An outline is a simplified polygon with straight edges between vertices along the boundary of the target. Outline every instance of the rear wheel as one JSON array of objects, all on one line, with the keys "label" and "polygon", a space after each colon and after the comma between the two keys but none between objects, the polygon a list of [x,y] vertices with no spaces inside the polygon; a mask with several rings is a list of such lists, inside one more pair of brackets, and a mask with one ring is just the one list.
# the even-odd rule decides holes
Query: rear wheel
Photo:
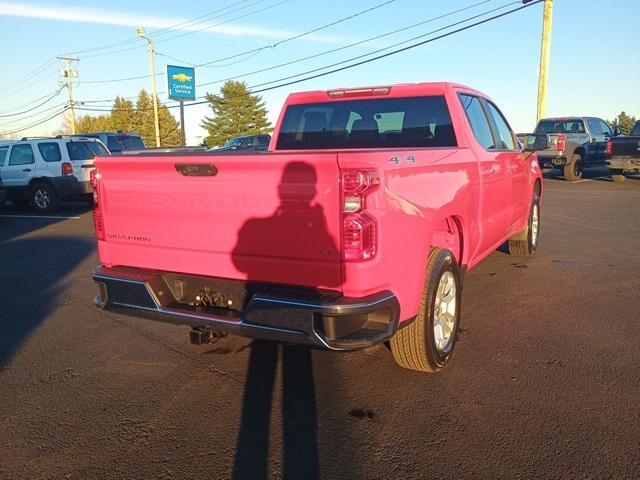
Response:
[{"label": "rear wheel", "polygon": [[571,159],[569,163],[564,166],[564,175],[566,180],[571,181],[576,181],[582,179],[583,172],[582,157],[578,154],[574,154]]},{"label": "rear wheel", "polygon": [[425,282],[418,316],[410,325],[398,331],[390,340],[391,348],[394,359],[401,367],[424,372],[434,372],[444,367],[451,357],[457,338],[460,314],[462,287],[459,268],[453,254],[447,250],[436,248],[430,253],[425,276]]},{"label": "rear wheel", "polygon": [[60,200],[57,194],[51,185],[47,183],[42,182],[34,184],[31,191],[31,200],[33,207],[36,211],[44,213],[56,211],[59,207]]}]

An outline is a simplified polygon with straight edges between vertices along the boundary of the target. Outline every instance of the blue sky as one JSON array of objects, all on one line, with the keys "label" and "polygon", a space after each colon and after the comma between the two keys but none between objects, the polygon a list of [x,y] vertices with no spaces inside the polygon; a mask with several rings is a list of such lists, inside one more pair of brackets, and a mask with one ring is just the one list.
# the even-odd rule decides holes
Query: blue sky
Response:
[{"label": "blue sky", "polygon": [[[381,0],[324,1],[286,0],[234,0],[166,2],[148,1],[0,1],[0,23],[4,43],[0,51],[0,132],[15,130],[46,118],[57,112],[66,99],[66,90],[40,108],[16,117],[1,116],[32,108],[58,88],[57,69],[61,67],[54,57],[69,52],[80,58],[76,101],[106,109],[115,95],[134,96],[143,88],[150,90],[150,77],[121,82],[110,80],[150,74],[146,44],[135,36],[136,26],[144,26],[151,37],[159,30],[237,4],[212,17],[156,35],[157,71],[163,73],[167,64],[199,64],[269,45],[385,2]],[[494,97],[516,131],[531,131],[535,123],[538,69],[543,5],[536,5],[518,13],[386,59],[262,94],[274,122],[287,94],[294,91],[426,81],[452,81],[472,86]],[[555,0],[548,115],[592,115],[611,119],[622,110],[640,117],[640,53],[637,34],[640,23],[640,5],[637,0]],[[304,62],[243,78],[250,85],[272,81],[383,48],[512,2],[508,0],[395,0],[359,17],[258,53],[196,69],[197,84],[229,78],[352,43],[479,3],[466,11],[387,37]],[[197,126],[209,110],[205,105],[186,108],[187,139],[193,144],[205,133]],[[42,135],[59,128],[61,116],[19,134]],[[197,96],[220,89],[221,82],[197,88]],[[110,49],[83,51],[117,42],[123,42]],[[158,77],[159,91],[166,91],[166,77]],[[27,76],[42,65],[46,66],[34,76]],[[164,92],[159,98],[170,105]],[[254,12],[242,19],[227,21]]]}]

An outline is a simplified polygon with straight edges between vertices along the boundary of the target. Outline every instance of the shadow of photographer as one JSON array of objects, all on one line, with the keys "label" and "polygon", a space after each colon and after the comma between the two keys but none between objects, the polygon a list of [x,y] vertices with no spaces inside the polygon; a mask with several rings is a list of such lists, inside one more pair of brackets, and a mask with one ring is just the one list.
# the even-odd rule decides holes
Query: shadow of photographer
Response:
[{"label": "shadow of photographer", "polygon": [[[282,381],[282,426],[283,444],[282,479],[309,479],[320,478],[317,433],[318,423],[311,351],[308,347],[285,345],[263,341],[252,342],[243,401],[242,415],[233,471],[233,479],[269,479],[269,446],[272,406],[278,363],[281,367]],[[318,176],[315,167],[305,162],[291,162],[285,166],[278,187],[279,205],[270,217],[248,219],[239,231],[238,240],[233,252],[234,266],[247,275],[249,292],[260,288],[260,282],[267,282],[271,278],[314,278],[315,287],[339,287],[341,274],[338,269],[309,272],[308,259],[335,259],[339,252],[336,242],[328,229],[323,206],[313,202],[318,193]],[[265,258],[283,260],[277,263],[261,261]]]}]

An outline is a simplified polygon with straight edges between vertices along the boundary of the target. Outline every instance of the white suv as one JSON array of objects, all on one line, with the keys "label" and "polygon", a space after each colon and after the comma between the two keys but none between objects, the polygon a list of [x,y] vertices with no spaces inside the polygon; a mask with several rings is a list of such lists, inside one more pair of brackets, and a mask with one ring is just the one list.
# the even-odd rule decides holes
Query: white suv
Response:
[{"label": "white suv", "polygon": [[18,204],[26,204],[31,203],[34,209],[41,212],[50,212],[57,209],[62,199],[91,193],[90,172],[93,168],[95,156],[109,155],[109,151],[99,140],[91,138],[80,138],[58,137],[56,138],[24,138],[19,141],[0,141],[0,168],[8,199]]}]

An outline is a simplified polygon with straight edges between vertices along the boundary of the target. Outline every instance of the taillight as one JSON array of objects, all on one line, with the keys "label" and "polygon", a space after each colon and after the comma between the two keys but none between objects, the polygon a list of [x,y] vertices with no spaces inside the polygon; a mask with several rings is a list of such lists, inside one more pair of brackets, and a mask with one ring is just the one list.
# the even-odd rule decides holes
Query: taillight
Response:
[{"label": "taillight", "polygon": [[562,152],[566,149],[566,136],[564,135],[558,135],[557,140],[556,147],[557,151]]},{"label": "taillight", "polygon": [[105,240],[105,233],[103,219],[99,199],[99,182],[101,177],[100,173],[96,168],[90,172],[90,183],[92,187],[93,191],[93,201],[94,207],[93,211],[94,221],[94,225],[97,239],[103,241]]},{"label": "taillight", "polygon": [[373,88],[351,89],[345,89],[328,91],[327,95],[332,98],[349,98],[353,97],[374,96],[381,96],[390,94],[391,87],[371,87]]},{"label": "taillight", "polygon": [[607,143],[606,150],[606,155],[607,157],[611,157],[613,152],[613,143],[612,141],[608,141]]},{"label": "taillight", "polygon": [[343,200],[343,227],[342,231],[343,241],[343,258],[348,261],[359,261],[371,259],[375,256],[377,249],[377,222],[373,216],[366,212],[366,197],[381,183],[376,171],[370,170],[346,169],[341,171],[342,194]]},{"label": "taillight", "polygon": [[61,164],[61,174],[64,176],[72,176],[74,175],[73,168],[72,164],[68,162],[65,162]]}]

